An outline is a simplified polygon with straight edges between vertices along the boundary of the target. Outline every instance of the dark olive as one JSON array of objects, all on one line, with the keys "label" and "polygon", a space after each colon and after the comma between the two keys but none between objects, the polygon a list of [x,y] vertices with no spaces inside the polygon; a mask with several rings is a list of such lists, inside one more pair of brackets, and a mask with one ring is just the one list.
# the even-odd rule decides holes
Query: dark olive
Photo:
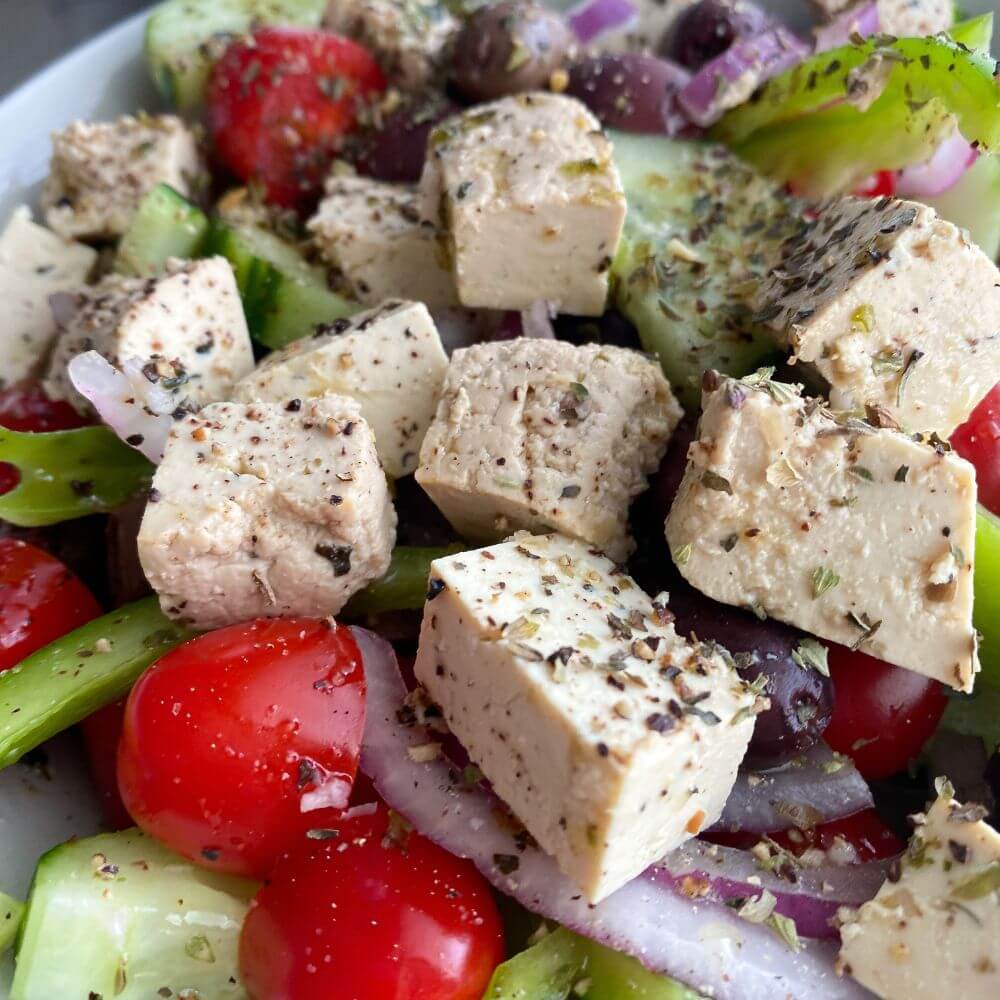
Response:
[{"label": "dark olive", "polygon": [[554,72],[564,65],[573,47],[574,37],[569,27],[556,12],[539,5],[506,1],[498,4],[479,8],[467,17],[455,41],[451,72],[451,80],[457,93],[470,102],[488,101],[512,94],[547,88]]},{"label": "dark olive", "polygon": [[661,53],[690,69],[696,70],[728,49],[735,41],[760,34],[772,25],[767,13],[748,0],[701,0],[682,13],[661,43]]},{"label": "dark olive", "polygon": [[763,694],[771,700],[770,708],[758,715],[747,759],[773,761],[790,758],[808,749],[820,740],[832,714],[834,694],[832,681],[817,670],[797,662],[794,656],[806,636],[794,629],[773,620],[760,620],[752,613],[716,603],[688,587],[676,586],[670,590],[670,610],[676,617],[675,624],[678,634],[687,637],[693,633],[701,640],[712,640],[730,650],[742,678],[750,683],[762,676],[767,678]]},{"label": "dark olive", "polygon": [[596,343],[641,350],[637,329],[623,314],[612,308],[607,310],[601,317],[588,317],[565,314],[559,314],[553,322],[557,338],[577,344]]}]

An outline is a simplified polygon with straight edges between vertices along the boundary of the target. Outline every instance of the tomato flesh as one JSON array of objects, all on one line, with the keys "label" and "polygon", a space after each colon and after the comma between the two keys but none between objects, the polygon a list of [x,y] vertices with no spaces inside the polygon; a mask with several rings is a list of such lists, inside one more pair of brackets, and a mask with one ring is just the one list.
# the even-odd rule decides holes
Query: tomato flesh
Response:
[{"label": "tomato flesh", "polygon": [[101,607],[91,593],[62,562],[37,547],[13,538],[1,538],[0,543],[0,672],[9,669],[40,648],[100,615]]},{"label": "tomato flesh", "polygon": [[125,700],[111,703],[79,723],[92,778],[97,792],[105,822],[111,830],[120,830],[132,827],[134,823],[121,799],[117,779],[117,754],[124,721]]},{"label": "tomato flesh", "polygon": [[364,723],[365,684],[360,652],[350,630],[316,619],[268,619],[227,627],[191,640],[160,659],[139,679],[128,700],[118,758],[118,782],[126,808],[140,827],[186,857],[203,865],[234,874],[263,878],[291,839],[338,816],[348,802],[357,766]]},{"label": "tomato flesh", "polygon": [[953,433],[951,443],[956,452],[975,466],[976,470],[979,502],[994,514],[1000,516],[1000,384],[997,384],[973,412],[968,421]]},{"label": "tomato flesh", "polygon": [[898,181],[898,173],[891,170],[884,170],[875,173],[865,180],[855,191],[856,195],[872,198],[877,198],[895,195]]},{"label": "tomato flesh", "polygon": [[267,885],[260,891],[244,923],[240,943],[240,974],[251,996],[258,1000],[443,1000],[481,1000],[494,969],[504,958],[501,921],[488,886],[470,862],[455,857],[393,819],[383,805],[370,815],[353,816],[311,835],[328,839],[304,839],[277,864]]},{"label": "tomato flesh", "polygon": [[947,704],[947,698],[940,683],[921,675],[838,645],[830,644],[828,660],[835,693],[833,715],[823,737],[832,749],[852,758],[860,773],[868,780],[886,778],[902,770],[916,757],[935,731]]},{"label": "tomato flesh", "polygon": [[225,166],[242,181],[261,185],[269,201],[282,206],[304,208],[316,199],[331,161],[367,106],[386,89],[386,80],[373,57],[363,46],[334,34],[289,27],[274,27],[258,30],[252,38],[234,41],[213,69],[206,94],[208,123],[218,153]]}]

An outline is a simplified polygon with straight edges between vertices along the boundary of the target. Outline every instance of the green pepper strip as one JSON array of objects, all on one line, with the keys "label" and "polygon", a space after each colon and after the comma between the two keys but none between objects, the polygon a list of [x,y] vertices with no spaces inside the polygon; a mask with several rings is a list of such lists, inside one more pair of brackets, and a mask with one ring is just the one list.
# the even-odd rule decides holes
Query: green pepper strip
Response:
[{"label": "green pepper strip", "polygon": [[560,928],[542,938],[538,943],[499,966],[482,1000],[564,1000],[577,994],[602,1000],[697,1000],[697,995],[675,980],[650,973],[635,959]]},{"label": "green pepper strip", "polygon": [[125,444],[105,426],[93,426],[74,430],[40,433],[23,433],[0,428],[0,460],[18,467],[21,479],[16,488],[0,497],[0,518],[22,527],[46,526],[117,507],[149,485],[153,470],[152,464],[139,453]]},{"label": "green pepper strip", "polygon": [[33,748],[125,694],[148,665],[194,634],[166,618],[154,596],[123,607],[91,622],[40,649],[14,667],[0,674],[0,770],[14,763]]},{"label": "green pepper strip", "polygon": [[467,546],[455,544],[447,547],[414,547],[400,546],[394,549],[389,569],[385,575],[353,596],[343,610],[343,617],[351,619],[395,611],[418,610],[424,606],[431,563],[436,559],[467,550]]}]

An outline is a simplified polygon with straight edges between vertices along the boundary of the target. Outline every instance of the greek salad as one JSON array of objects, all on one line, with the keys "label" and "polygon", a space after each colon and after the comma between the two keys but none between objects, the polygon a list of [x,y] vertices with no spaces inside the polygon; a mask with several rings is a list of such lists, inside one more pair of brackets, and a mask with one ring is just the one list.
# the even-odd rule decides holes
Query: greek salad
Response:
[{"label": "greek salad", "polygon": [[148,14],[144,57],[164,103],[113,121],[73,121],[55,135],[40,205],[17,208],[0,233],[0,284],[9,308],[0,329],[0,767],[45,768],[45,741],[69,729],[80,735],[107,827],[41,855],[27,900],[0,893],[0,951],[14,950],[13,1000],[725,1000],[1000,997],[1000,112],[992,16],[966,17],[948,0],[815,0],[815,29],[798,33],[748,0],[584,0],[571,6],[511,0],[167,0]]}]

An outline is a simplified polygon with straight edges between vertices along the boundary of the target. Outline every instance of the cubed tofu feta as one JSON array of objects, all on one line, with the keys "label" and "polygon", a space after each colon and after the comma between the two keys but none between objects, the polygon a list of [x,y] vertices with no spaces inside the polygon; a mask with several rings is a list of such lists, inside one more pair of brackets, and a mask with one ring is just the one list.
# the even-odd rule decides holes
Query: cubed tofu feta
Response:
[{"label": "cubed tofu feta", "polygon": [[262,616],[323,616],[336,614],[352,594],[386,572],[395,538],[396,518],[370,429],[353,400],[330,395],[292,408],[285,404],[215,403],[173,425],[137,538],[141,564],[167,615],[206,630]]},{"label": "cubed tofu feta", "polygon": [[285,401],[310,399],[333,393],[357,399],[363,416],[374,432],[378,453],[388,475],[397,478],[415,471],[421,443],[435,413],[449,362],[434,324],[424,304],[390,300],[377,309],[341,320],[268,356],[255,371],[236,385],[232,398],[237,401]]},{"label": "cubed tofu feta", "polygon": [[349,37],[363,44],[372,51],[392,85],[405,90],[420,90],[440,81],[446,67],[450,44],[457,30],[458,22],[449,12],[447,6],[437,0],[330,0],[323,23],[326,29]]},{"label": "cubed tofu feta", "polygon": [[611,146],[591,112],[574,98],[548,93],[527,93],[474,107],[442,123],[429,137],[428,156],[421,182],[421,213],[448,235],[459,295],[463,306],[521,310],[540,300],[550,301],[562,312],[596,316],[603,312],[608,288],[608,274],[623,227],[626,205]]},{"label": "cubed tofu feta", "polygon": [[842,911],[840,972],[855,978],[882,1000],[936,1000],[944,993],[965,1000],[987,1000],[1000,996],[1000,835],[983,820],[986,810],[974,805],[962,806],[952,798],[950,788],[946,787],[926,815],[917,817],[917,826],[909,847],[875,897],[856,912]]},{"label": "cubed tofu feta", "polygon": [[602,548],[615,559],[625,558],[631,546],[626,529],[630,501],[646,488],[647,476],[655,470],[682,412],[657,364],[635,352],[617,347],[522,338],[511,341],[476,345],[453,353],[436,417],[423,442],[416,478],[463,538],[495,542],[518,528],[543,531],[554,529]]},{"label": "cubed tofu feta", "polygon": [[173,369],[172,381],[182,378],[184,393],[194,404],[226,399],[236,381],[253,371],[254,362],[249,334],[231,264],[220,256],[191,262],[171,260],[162,278],[140,279],[109,275],[97,284],[78,292],[79,306],[62,330],[52,353],[45,385],[50,398],[69,402],[82,412],[89,412],[89,405],[73,387],[66,372],[69,361],[82,351],[95,350],[115,365],[133,359],[167,362]]},{"label": "cubed tofu feta", "polygon": [[64,130],[53,135],[53,152],[49,175],[43,187],[42,201],[47,223],[53,230],[67,237],[90,239],[108,239],[123,235],[143,198],[158,183],[168,184],[184,196],[190,196],[199,185],[203,167],[194,133],[180,118],[170,115],[125,116],[112,122],[98,123],[75,122]]},{"label": "cubed tofu feta", "polygon": [[0,329],[0,387],[39,374],[57,330],[48,299],[53,293],[74,290],[86,281],[97,259],[96,251],[79,243],[66,240],[33,222],[30,210],[24,206],[17,208],[0,237],[0,300],[6,303],[7,313]]},{"label": "cubed tofu feta", "polygon": [[691,447],[686,473],[666,523],[666,536],[679,571],[703,593],[726,604],[748,607],[821,637],[849,646],[969,692],[979,668],[972,617],[976,498],[975,469],[935,437],[928,442],[854,418],[836,419],[815,400],[803,400],[793,387],[757,376],[743,381],[708,379],[698,438]]},{"label": "cubed tofu feta", "polygon": [[854,411],[873,403],[887,408],[905,428],[950,436],[1000,378],[1000,342],[996,324],[1000,309],[1000,271],[957,227],[941,219],[928,207],[885,197],[881,199],[845,198],[827,204],[811,227],[785,245],[784,258],[760,291],[760,317],[770,323],[793,351],[793,360],[812,366],[829,385],[832,406]]},{"label": "cubed tofu feta", "polygon": [[755,699],[725,657],[708,645],[691,646],[676,635],[665,605],[652,602],[625,573],[586,545],[557,535],[533,536],[524,533],[493,547],[436,560],[432,566],[416,664],[417,677],[440,707],[446,723],[527,830],[592,901],[600,900],[719,817],[752,734]]},{"label": "cubed tofu feta", "polygon": [[326,196],[309,225],[320,253],[357,300],[372,305],[394,296],[423,302],[431,308],[450,307],[459,305],[454,279],[445,259],[445,252],[434,226],[420,220],[416,190],[404,186],[359,178],[335,176],[328,182]]},{"label": "cubed tofu feta", "polygon": [[[950,28],[955,18],[955,6],[953,0],[877,0],[877,8],[880,31],[898,37],[915,37],[935,34]],[[866,5],[855,0],[814,0],[815,5],[829,17],[853,7],[860,8]]]}]

